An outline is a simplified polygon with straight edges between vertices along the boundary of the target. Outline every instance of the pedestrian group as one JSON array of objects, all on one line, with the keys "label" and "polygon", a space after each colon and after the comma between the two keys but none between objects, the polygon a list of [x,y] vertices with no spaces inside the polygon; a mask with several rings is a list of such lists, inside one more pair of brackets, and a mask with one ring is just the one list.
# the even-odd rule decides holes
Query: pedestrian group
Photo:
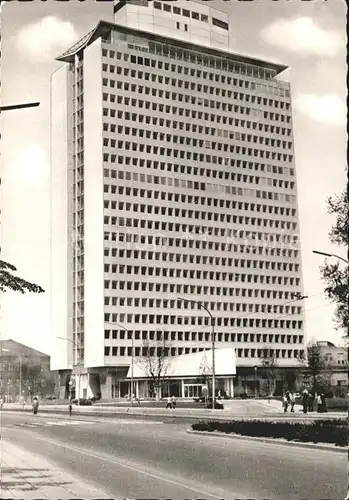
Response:
[{"label": "pedestrian group", "polygon": [[170,395],[167,399],[166,409],[175,409],[176,407],[176,397],[174,396],[170,397]]},{"label": "pedestrian group", "polygon": [[[327,411],[326,401],[323,393],[315,394],[312,392],[309,393],[307,389],[304,389],[302,393],[302,409],[303,413],[314,412],[314,402],[316,399],[317,409],[317,413],[326,413]],[[284,412],[288,412],[287,411],[290,406],[290,411],[294,413],[295,398],[295,394],[287,390],[282,399],[283,404]]]}]

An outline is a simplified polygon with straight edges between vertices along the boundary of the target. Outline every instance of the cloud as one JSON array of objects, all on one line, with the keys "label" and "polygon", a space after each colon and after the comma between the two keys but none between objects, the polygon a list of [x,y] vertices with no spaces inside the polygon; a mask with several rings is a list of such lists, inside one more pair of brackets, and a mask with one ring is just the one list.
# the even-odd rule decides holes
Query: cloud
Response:
[{"label": "cloud", "polygon": [[325,30],[316,25],[310,17],[300,17],[292,19],[279,19],[266,26],[261,32],[261,36],[263,40],[270,44],[278,47],[286,51],[293,52],[304,55],[315,55],[332,57],[345,47],[345,42],[337,32]]},{"label": "cloud", "polygon": [[48,16],[35,23],[28,25],[17,33],[17,45],[20,51],[31,58],[42,61],[56,57],[60,52],[68,49],[70,45],[77,41],[78,35],[74,27],[71,23],[52,16]]},{"label": "cloud", "polygon": [[297,110],[310,118],[322,123],[329,125],[344,125],[346,122],[346,107],[343,101],[337,96],[333,94],[329,94],[321,96],[318,96],[310,94],[301,94],[294,100],[294,105]]}]

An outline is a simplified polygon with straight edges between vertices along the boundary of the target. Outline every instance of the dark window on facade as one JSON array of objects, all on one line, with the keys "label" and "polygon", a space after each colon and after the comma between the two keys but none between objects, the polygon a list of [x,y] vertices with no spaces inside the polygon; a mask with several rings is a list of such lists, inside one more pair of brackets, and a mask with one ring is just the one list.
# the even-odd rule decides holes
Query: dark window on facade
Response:
[{"label": "dark window on facade", "polygon": [[218,19],[214,18],[212,20],[213,25],[220,27],[223,29],[227,30],[229,29],[228,24]]}]

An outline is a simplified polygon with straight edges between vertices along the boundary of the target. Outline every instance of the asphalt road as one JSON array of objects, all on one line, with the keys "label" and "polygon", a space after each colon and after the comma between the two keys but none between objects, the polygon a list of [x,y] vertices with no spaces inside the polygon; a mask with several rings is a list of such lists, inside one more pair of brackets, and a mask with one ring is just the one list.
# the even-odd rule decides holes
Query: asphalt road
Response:
[{"label": "asphalt road", "polygon": [[313,450],[270,444],[185,434],[186,424],[177,423],[173,424],[129,419],[106,419],[87,417],[72,420],[46,415],[11,414],[3,412],[1,418],[1,434],[4,439],[46,458],[79,477],[94,482],[97,486],[110,494],[110,498],[144,499],[149,498],[161,500],[168,499],[178,500],[200,498],[233,500],[237,499],[300,500],[340,499],[345,497],[347,482],[347,455],[329,451]]}]

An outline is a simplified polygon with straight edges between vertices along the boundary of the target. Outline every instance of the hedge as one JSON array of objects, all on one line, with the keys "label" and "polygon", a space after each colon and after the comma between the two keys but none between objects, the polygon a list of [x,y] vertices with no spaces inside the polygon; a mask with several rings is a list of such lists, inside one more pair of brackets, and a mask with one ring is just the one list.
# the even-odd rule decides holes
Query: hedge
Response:
[{"label": "hedge", "polygon": [[329,443],[344,447],[348,445],[348,434],[347,421],[343,419],[332,419],[328,420],[316,420],[309,423],[295,422],[271,422],[256,420],[226,421],[201,421],[192,425],[192,429],[198,431],[205,431],[212,432],[217,431],[229,434],[231,433],[256,437],[281,438],[291,441],[322,443]]}]

